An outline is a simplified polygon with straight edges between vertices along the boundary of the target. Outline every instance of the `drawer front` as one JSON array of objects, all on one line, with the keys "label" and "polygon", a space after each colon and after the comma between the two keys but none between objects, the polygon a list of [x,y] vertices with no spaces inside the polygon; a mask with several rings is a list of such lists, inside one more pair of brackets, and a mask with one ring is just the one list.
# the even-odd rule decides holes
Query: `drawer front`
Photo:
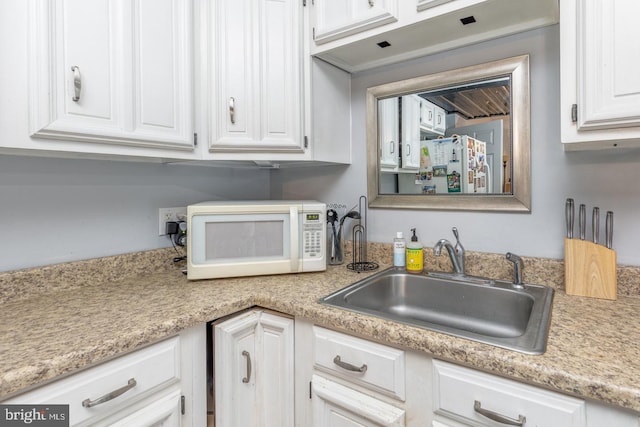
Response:
[{"label": "drawer front", "polygon": [[[583,427],[586,423],[585,402],[581,400],[480,372],[439,361],[434,361],[434,411],[439,414],[463,421],[471,421],[476,425],[493,426],[497,424],[488,418],[496,415],[506,417],[517,423],[522,416],[527,420],[521,424],[527,426],[564,427]],[[481,415],[482,411],[491,411],[486,415]]]},{"label": "drawer front", "polygon": [[312,375],[313,410],[314,426],[368,427],[400,427],[405,426],[405,410],[394,406],[362,393],[336,383],[319,375]]},{"label": "drawer front", "polygon": [[405,399],[405,356],[403,351],[319,327],[314,326],[314,362],[317,369],[325,371],[355,383],[401,400]]},{"label": "drawer front", "polygon": [[[83,371],[16,397],[2,403],[29,404],[69,404],[70,425],[74,425],[94,417],[99,418],[122,409],[133,402],[147,395],[149,391],[178,381],[180,377],[179,337],[169,339]],[[120,389],[125,392],[110,400],[88,407],[83,406],[83,401],[88,399],[94,402],[106,395]],[[131,379],[135,380],[135,385],[129,385]]]}]

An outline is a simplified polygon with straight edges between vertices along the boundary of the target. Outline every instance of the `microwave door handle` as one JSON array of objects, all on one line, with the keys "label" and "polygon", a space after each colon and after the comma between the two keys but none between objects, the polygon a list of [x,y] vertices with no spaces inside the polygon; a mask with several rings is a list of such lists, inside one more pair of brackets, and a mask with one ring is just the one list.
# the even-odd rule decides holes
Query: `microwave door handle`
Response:
[{"label": "microwave door handle", "polygon": [[298,248],[299,239],[298,211],[297,207],[290,207],[290,253],[291,271],[295,272],[299,271],[299,246]]}]

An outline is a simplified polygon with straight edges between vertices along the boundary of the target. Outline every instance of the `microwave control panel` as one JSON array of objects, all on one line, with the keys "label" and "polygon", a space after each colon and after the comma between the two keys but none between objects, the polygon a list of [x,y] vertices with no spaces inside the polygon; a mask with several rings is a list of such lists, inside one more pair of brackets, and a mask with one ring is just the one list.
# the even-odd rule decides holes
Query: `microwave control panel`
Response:
[{"label": "microwave control panel", "polygon": [[304,247],[303,256],[313,258],[322,256],[322,250],[324,223],[322,216],[319,212],[306,212],[302,214],[303,218],[303,243]]}]

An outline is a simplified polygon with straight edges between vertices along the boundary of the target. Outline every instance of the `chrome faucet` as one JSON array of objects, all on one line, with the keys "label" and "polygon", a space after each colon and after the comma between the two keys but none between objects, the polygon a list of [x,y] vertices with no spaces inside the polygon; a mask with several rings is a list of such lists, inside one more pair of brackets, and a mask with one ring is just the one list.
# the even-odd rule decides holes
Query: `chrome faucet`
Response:
[{"label": "chrome faucet", "polygon": [[450,257],[455,274],[464,275],[465,273],[465,252],[463,246],[461,245],[457,228],[453,226],[452,230],[456,240],[455,247],[448,239],[440,239],[436,244],[433,249],[434,256],[440,256],[441,254],[442,247],[445,247]]}]

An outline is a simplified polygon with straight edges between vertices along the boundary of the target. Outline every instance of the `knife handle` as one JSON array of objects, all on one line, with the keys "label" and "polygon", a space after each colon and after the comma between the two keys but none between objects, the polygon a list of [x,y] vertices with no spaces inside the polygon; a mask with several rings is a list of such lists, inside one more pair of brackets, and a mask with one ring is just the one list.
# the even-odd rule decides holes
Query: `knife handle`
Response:
[{"label": "knife handle", "polygon": [[567,231],[566,235],[569,239],[573,238],[573,232],[574,210],[574,200],[571,198],[567,198],[565,206],[565,212]]},{"label": "knife handle", "polygon": [[594,207],[592,213],[592,229],[593,243],[598,244],[599,240],[599,209],[598,207]]},{"label": "knife handle", "polygon": [[613,212],[611,211],[607,211],[606,216],[606,246],[608,249],[612,249],[613,227]]},{"label": "knife handle", "polygon": [[579,232],[580,236],[579,236],[581,240],[585,240],[586,228],[586,208],[585,204],[580,204],[579,209]]}]

